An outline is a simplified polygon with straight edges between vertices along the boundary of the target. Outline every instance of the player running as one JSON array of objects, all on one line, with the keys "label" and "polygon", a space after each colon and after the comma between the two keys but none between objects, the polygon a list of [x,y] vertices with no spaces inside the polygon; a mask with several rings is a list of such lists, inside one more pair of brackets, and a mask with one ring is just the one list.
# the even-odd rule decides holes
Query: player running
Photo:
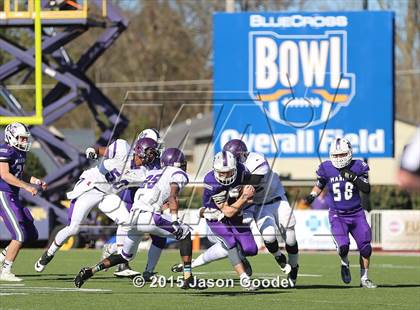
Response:
[{"label": "player running", "polygon": [[243,261],[243,256],[253,256],[257,254],[258,250],[251,230],[248,224],[243,224],[241,213],[243,207],[250,202],[255,192],[254,186],[246,185],[250,175],[242,164],[237,162],[235,157],[230,151],[223,151],[215,154],[213,165],[213,170],[206,174],[204,181],[204,191],[202,199],[203,206],[207,211],[220,210],[224,215],[218,219],[205,218],[213,237],[217,239],[220,245],[230,260],[232,265],[239,276],[241,285],[246,288],[252,290],[257,288],[250,287],[250,278],[246,271]]},{"label": "player running", "polygon": [[72,192],[67,193],[67,197],[71,200],[71,205],[69,211],[68,225],[58,232],[54,240],[48,249],[38,260],[35,264],[35,271],[42,272],[58,250],[66,241],[71,236],[75,235],[79,232],[81,223],[84,221],[91,210],[98,205],[99,209],[103,209],[104,213],[120,226],[127,217],[129,213],[123,205],[115,205],[113,210],[104,209],[101,204],[106,196],[119,190],[130,182],[138,182],[138,172],[136,168],[153,162],[158,155],[157,144],[155,141],[149,138],[142,138],[135,143],[134,152],[131,152],[131,146],[124,140],[118,139],[109,146],[104,158],[100,164],[83,172],[74,188]]},{"label": "player running", "polygon": [[[153,140],[157,143],[157,155],[153,162],[145,164],[133,170],[138,176],[137,182],[140,183],[145,180],[147,172],[150,170],[160,169],[160,155],[164,149],[164,142],[157,130],[152,128],[153,129],[145,129],[138,135],[137,140],[144,138],[149,138]],[[117,205],[130,211],[133,203],[136,188],[131,187],[120,192],[121,193],[107,195],[101,203],[100,206],[101,211],[106,214],[115,210]],[[148,253],[148,260],[145,271],[142,273],[145,280],[150,281],[152,276],[155,274],[154,269],[159,258],[160,254],[166,243],[166,239],[151,235],[152,243]],[[106,244],[103,249],[102,258],[105,258],[112,254],[121,252],[126,232],[123,227],[119,224],[116,234],[116,242],[111,244]],[[114,273],[115,276],[120,277],[132,277],[139,274],[139,272],[132,270],[128,263],[118,265]],[[105,156],[106,148],[99,147],[98,149],[90,148],[85,151],[88,158],[95,159],[99,156]]]},{"label": "player running", "polygon": [[[244,142],[238,139],[232,139],[224,145],[223,150],[231,152],[235,157],[238,162],[243,163],[248,170],[252,175],[248,183],[255,184],[255,192],[252,205],[245,207],[243,211],[243,223],[250,224],[254,219],[263,239],[266,247],[273,256],[283,272],[288,274],[289,286],[294,287],[296,283],[299,265],[298,264],[298,246],[294,228],[296,221],[291,208],[286,197],[284,188],[278,175],[272,171],[268,163],[263,155],[253,152],[249,152]],[[216,260],[227,257],[227,251],[220,243],[216,243],[192,262],[192,267],[195,268],[209,263]],[[280,236],[285,240],[288,257],[288,263],[285,255],[280,251],[277,236]],[[171,268],[176,272],[180,268],[176,265]],[[205,214],[204,217],[219,216],[214,213],[210,215]]]},{"label": "player running", "polygon": [[341,261],[341,276],[344,283],[349,284],[351,279],[348,256],[350,242],[349,237],[349,232],[353,237],[357,244],[360,255],[360,273],[361,275],[360,286],[366,288],[374,288],[378,287],[368,278],[368,271],[370,259],[372,253],[371,240],[371,229],[366,219],[361,203],[359,191],[366,193],[370,193],[370,186],[367,174],[369,170],[368,166],[363,160],[352,160],[352,147],[348,140],[341,138],[336,138],[330,146],[330,159],[321,163],[316,173],[318,178],[317,182],[310,194],[306,199],[308,203],[312,203],[325,187],[327,191],[326,199],[329,205],[329,221],[331,226],[331,230]]},{"label": "player running", "polygon": [[20,123],[12,123],[5,128],[5,143],[0,145],[0,215],[11,235],[12,239],[7,248],[2,251],[0,255],[0,280],[17,282],[23,280],[14,275],[11,271],[12,266],[23,244],[30,241],[36,241],[38,238],[38,233],[35,226],[30,212],[27,208],[22,206],[19,197],[19,191],[21,187],[33,195],[36,195],[38,191],[34,184],[41,187],[43,190],[47,190],[47,184],[41,180],[33,176],[30,178],[29,183],[23,181],[23,173],[26,157],[26,153],[30,150],[31,144],[30,137],[30,133],[27,127]]},{"label": "player running", "polygon": [[[183,289],[196,288],[197,281],[194,281],[191,270],[191,264],[192,248],[191,235],[189,227],[178,220],[179,201],[178,200],[179,194],[189,182],[186,172],[186,162],[185,157],[181,150],[174,148],[169,148],[162,154],[161,159],[162,169],[149,171],[147,175],[147,182],[140,186],[136,193],[135,201],[130,212],[130,216],[127,225],[129,230],[127,236],[124,241],[124,245],[121,254],[113,254],[103,260],[93,267],[89,268],[82,268],[75,280],[75,286],[80,287],[97,272],[121,263],[127,262],[133,259],[137,253],[138,245],[141,240],[141,233],[147,233],[163,237],[179,240],[180,244],[180,254],[183,261],[184,282]],[[170,215],[162,214],[162,208],[165,204],[169,205]]]}]

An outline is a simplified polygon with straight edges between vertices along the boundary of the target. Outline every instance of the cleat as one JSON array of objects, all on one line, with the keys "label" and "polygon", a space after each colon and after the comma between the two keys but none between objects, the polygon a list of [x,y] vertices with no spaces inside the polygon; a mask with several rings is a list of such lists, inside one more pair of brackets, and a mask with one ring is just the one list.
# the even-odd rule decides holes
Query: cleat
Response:
[{"label": "cleat", "polygon": [[178,263],[180,264],[176,264],[171,267],[171,271],[175,273],[178,273],[183,272],[183,263]]},{"label": "cleat", "polygon": [[371,280],[367,279],[363,280],[361,280],[360,287],[372,289],[375,288],[377,288],[377,285],[372,282]]},{"label": "cleat", "polygon": [[289,286],[290,288],[294,288],[296,285],[297,278],[299,267],[299,265],[295,266],[297,267],[293,267],[292,266],[291,271],[288,275],[287,280],[288,278]]},{"label": "cleat", "polygon": [[49,256],[47,252],[44,252],[43,254],[38,260],[35,264],[35,270],[38,272],[42,272],[46,267],[48,263],[52,260],[54,256]]},{"label": "cleat", "polygon": [[93,274],[91,268],[85,267],[81,269],[77,275],[74,280],[74,283],[77,288],[81,288],[84,283],[85,282],[90,278],[94,275]]},{"label": "cleat", "polygon": [[144,271],[142,275],[142,276],[146,283],[147,282],[152,282],[153,278],[156,278],[156,274],[158,273],[154,272]]},{"label": "cleat", "polygon": [[292,268],[291,267],[287,262],[287,259],[285,255],[281,253],[280,255],[275,257],[275,259],[283,273],[287,275],[290,273]]},{"label": "cleat", "polygon": [[183,280],[183,285],[180,287],[185,290],[190,289],[192,289],[203,290],[208,288],[206,283],[204,279],[199,279],[196,277],[191,275],[189,278]]},{"label": "cleat", "polygon": [[14,274],[9,271],[2,270],[0,274],[0,281],[16,282],[20,282],[24,280],[23,279],[15,276]]},{"label": "cleat", "polygon": [[256,286],[252,283],[250,278],[246,279],[244,279],[240,281],[241,287],[246,291],[255,291],[259,289],[260,288]]},{"label": "cleat", "polygon": [[350,269],[348,265],[341,265],[341,276],[342,280],[345,284],[349,284],[351,281],[351,276]]},{"label": "cleat", "polygon": [[125,277],[132,278],[138,275],[141,275],[141,273],[133,270],[130,267],[128,263],[123,263],[125,264],[119,264],[116,271],[114,272],[114,276],[119,277]]}]

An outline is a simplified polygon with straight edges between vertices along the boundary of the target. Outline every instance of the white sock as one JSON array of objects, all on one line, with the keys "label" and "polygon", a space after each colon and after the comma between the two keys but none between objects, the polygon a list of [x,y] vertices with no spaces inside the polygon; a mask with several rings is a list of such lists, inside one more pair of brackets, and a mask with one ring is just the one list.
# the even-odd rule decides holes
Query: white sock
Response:
[{"label": "white sock", "polygon": [[127,236],[127,232],[122,225],[118,225],[116,235],[116,242],[117,250],[118,254],[121,254],[125,237]]},{"label": "white sock", "polygon": [[58,246],[56,242],[56,240],[54,240],[50,246],[47,251],[47,254],[50,256],[54,256],[56,252],[60,249],[61,246]]},{"label": "white sock", "polygon": [[361,280],[367,280],[368,278],[368,269],[365,269],[361,268],[360,272],[361,276]]},{"label": "white sock", "polygon": [[295,267],[299,264],[298,263],[299,254],[288,254],[288,263],[289,263],[291,267]]},{"label": "white sock", "polygon": [[11,267],[12,269],[13,262],[8,260],[5,260],[2,267],[2,271],[9,272],[11,272]]},{"label": "white sock", "polygon": [[342,265],[349,266],[349,263],[348,256],[344,256],[346,257],[340,257],[341,263]]},{"label": "white sock", "polygon": [[152,272],[153,272],[158,262],[161,255],[163,249],[159,248],[152,244],[149,249],[148,254],[148,258],[146,266],[145,271]]},{"label": "white sock", "polygon": [[5,259],[6,254],[8,247],[7,247],[1,251],[0,254],[0,261],[4,261]]}]

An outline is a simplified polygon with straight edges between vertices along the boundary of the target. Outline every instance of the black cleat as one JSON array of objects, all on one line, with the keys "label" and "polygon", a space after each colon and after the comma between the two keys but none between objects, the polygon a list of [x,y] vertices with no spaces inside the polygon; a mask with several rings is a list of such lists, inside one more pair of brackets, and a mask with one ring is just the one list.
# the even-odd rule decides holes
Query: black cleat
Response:
[{"label": "black cleat", "polygon": [[342,280],[345,284],[349,284],[351,281],[351,275],[349,266],[345,265],[341,265],[341,276]]},{"label": "black cleat", "polygon": [[292,266],[291,271],[288,275],[288,277],[289,287],[294,288],[296,284],[297,278],[299,267],[299,265],[295,266],[297,267],[293,267]]},{"label": "black cleat", "polygon": [[91,268],[85,267],[81,269],[77,275],[74,280],[75,285],[77,288],[81,288],[85,281],[86,281],[93,276],[93,274]]},{"label": "black cleat", "polygon": [[183,280],[183,285],[180,287],[185,290],[190,289],[192,289],[203,290],[208,288],[205,279],[198,279],[198,278],[194,276],[190,276],[189,278]]},{"label": "black cleat", "polygon": [[183,263],[177,263],[179,264],[175,264],[171,267],[171,271],[175,273],[178,273],[183,272]]},{"label": "black cleat", "polygon": [[277,263],[280,267],[280,268],[287,276],[291,271],[291,266],[287,263],[287,259],[285,255],[281,253],[279,256],[275,256],[275,259]]},{"label": "black cleat", "polygon": [[242,257],[241,260],[245,270],[245,273],[250,277],[251,277],[253,272],[252,267],[250,263],[247,259],[246,257]]},{"label": "black cleat", "polygon": [[47,265],[54,257],[53,255],[48,255],[47,251],[42,254],[42,255],[37,261],[35,264],[35,269],[37,272],[41,272],[45,269]]},{"label": "black cleat", "polygon": [[147,282],[152,282],[153,278],[155,278],[157,273],[155,272],[144,271],[142,275],[142,276],[146,283]]}]

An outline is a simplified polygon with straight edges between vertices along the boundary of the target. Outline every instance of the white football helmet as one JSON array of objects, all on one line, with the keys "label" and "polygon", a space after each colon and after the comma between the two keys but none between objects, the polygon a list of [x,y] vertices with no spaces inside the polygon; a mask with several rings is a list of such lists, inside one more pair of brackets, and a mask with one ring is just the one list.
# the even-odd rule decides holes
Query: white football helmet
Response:
[{"label": "white football helmet", "polygon": [[25,151],[26,152],[30,150],[32,142],[31,141],[31,135],[28,129],[25,125],[21,123],[15,122],[16,123],[9,124],[5,129],[5,139],[6,143],[12,146],[21,151]]},{"label": "white football helmet", "polygon": [[216,179],[220,184],[224,185],[228,185],[232,184],[235,180],[237,175],[237,162],[235,156],[231,152],[227,151],[222,151],[215,155],[213,163],[214,175]]},{"label": "white football helmet", "polygon": [[165,145],[163,139],[161,138],[159,133],[158,130],[154,129],[155,128],[151,128],[149,129],[145,129],[138,134],[137,140],[141,139],[142,138],[148,138],[152,139],[158,143],[158,149],[161,155],[165,149]]},{"label": "white football helmet", "polygon": [[352,159],[352,147],[350,143],[347,139],[341,138],[337,138],[331,143],[330,148],[330,159],[334,167],[338,169],[344,168],[345,167],[349,164]]}]

